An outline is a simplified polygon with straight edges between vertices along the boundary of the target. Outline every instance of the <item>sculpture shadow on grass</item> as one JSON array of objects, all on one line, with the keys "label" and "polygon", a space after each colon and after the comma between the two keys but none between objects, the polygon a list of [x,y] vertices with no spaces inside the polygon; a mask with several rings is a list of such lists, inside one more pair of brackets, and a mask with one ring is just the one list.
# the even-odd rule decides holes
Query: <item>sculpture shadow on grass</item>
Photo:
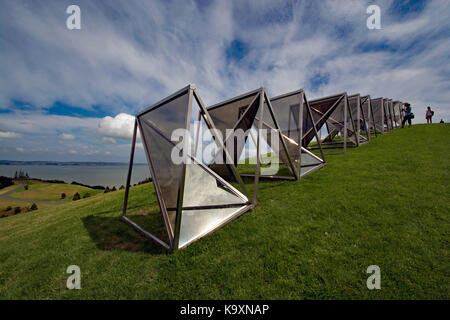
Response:
[{"label": "sculpture shadow on grass", "polygon": [[[105,251],[119,250],[133,252],[143,252],[151,254],[165,254],[170,252],[156,244],[151,240],[141,235],[131,227],[123,222],[120,217],[102,217],[91,215],[81,219],[91,238],[99,249]],[[135,217],[138,219],[143,217]],[[138,223],[140,221],[134,221]]]}]

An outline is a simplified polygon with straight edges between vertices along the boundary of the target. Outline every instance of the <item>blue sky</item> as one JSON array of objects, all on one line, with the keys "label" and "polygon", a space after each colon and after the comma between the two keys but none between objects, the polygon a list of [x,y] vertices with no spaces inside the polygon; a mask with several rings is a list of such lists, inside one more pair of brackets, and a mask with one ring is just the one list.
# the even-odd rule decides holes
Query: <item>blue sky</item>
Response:
[{"label": "blue sky", "polygon": [[[128,161],[133,115],[139,110],[159,100],[190,83],[194,83],[206,104],[210,105],[262,86],[273,96],[304,87],[309,99],[341,92],[369,94],[373,97],[383,96],[411,102],[416,115],[415,122],[423,122],[426,105],[435,109],[435,120],[444,119],[450,122],[450,0],[413,1],[401,0],[364,1],[360,0],[283,1],[271,0],[247,1],[98,1],[0,1],[0,44],[2,58],[0,64],[0,159],[80,161]],[[66,7],[76,3],[81,9],[81,30],[67,30],[66,25]],[[381,30],[368,30],[366,9],[371,3],[381,7]],[[140,145],[137,161],[145,161]]]}]

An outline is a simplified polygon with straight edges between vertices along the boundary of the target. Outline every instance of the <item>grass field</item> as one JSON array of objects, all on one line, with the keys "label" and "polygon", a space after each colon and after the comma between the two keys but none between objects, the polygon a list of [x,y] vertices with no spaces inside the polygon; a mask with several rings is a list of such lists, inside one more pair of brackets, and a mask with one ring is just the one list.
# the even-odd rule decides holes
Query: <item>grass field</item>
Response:
[{"label": "grass field", "polygon": [[[49,183],[36,180],[26,180],[25,182],[28,186],[28,190],[22,188],[8,195],[11,198],[23,200],[33,200],[55,202],[65,203],[66,202],[71,202],[74,194],[78,192],[82,198],[88,192],[91,196],[103,192],[102,190],[96,190],[76,185],[56,183]],[[32,201],[26,202],[17,200],[7,199],[0,197],[0,217],[5,216],[14,215],[14,210],[7,210],[8,207],[14,208],[19,207],[23,211],[20,213],[26,213],[29,208],[33,203]],[[15,181],[14,185],[4,188],[0,190],[0,195],[5,193],[23,184],[19,181]],[[55,204],[38,202],[37,205],[39,209],[43,209],[55,206]],[[61,199],[61,194],[63,193],[67,194],[65,199]]]},{"label": "grass field", "polygon": [[[450,180],[450,125],[433,124],[394,130],[342,155],[328,156],[326,167],[296,182],[287,181],[263,182],[259,188],[259,204],[257,208],[185,249],[172,253],[166,252],[140,236],[120,220],[124,191],[96,195],[90,198],[0,219],[0,299],[304,299],[450,299],[450,264],[449,260],[450,220],[449,186]],[[132,188],[129,209],[133,212],[157,213],[158,209],[152,184],[146,184]],[[66,290],[66,267],[75,264],[81,268],[81,290]],[[366,268],[377,264],[381,269],[381,290],[368,290]]]},{"label": "grass field", "polygon": [[[103,192],[102,190],[97,190],[77,185],[68,184],[52,183],[48,183],[40,181],[35,180],[31,180],[27,182],[29,186],[28,190],[21,189],[9,195],[11,197],[21,199],[32,200],[53,201],[51,202],[57,201],[68,202],[72,201],[73,195],[78,192],[82,198],[88,192],[91,196]],[[63,193],[67,194],[65,199],[61,199],[61,194]]]}]

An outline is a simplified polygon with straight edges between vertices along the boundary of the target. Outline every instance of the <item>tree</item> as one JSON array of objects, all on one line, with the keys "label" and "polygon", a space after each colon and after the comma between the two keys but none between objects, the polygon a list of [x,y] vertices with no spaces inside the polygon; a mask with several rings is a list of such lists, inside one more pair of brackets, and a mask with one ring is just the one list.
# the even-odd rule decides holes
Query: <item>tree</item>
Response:
[{"label": "tree", "polygon": [[24,189],[27,190],[29,189],[28,185],[25,185]]},{"label": "tree", "polygon": [[114,185],[111,191],[117,191],[117,190],[115,186]]},{"label": "tree", "polygon": [[38,208],[36,204],[34,203],[33,203],[29,210],[32,211],[39,209]]},{"label": "tree", "polygon": [[74,201],[82,199],[81,198],[78,192],[75,194],[74,195],[72,200]]},{"label": "tree", "polygon": [[61,199],[65,199],[66,198],[66,194],[65,193],[61,193]]},{"label": "tree", "polygon": [[119,190],[123,190],[124,189],[124,185],[121,185],[119,189]]},{"label": "tree", "polygon": [[107,186],[104,192],[105,193],[107,193],[111,191],[108,186]]}]

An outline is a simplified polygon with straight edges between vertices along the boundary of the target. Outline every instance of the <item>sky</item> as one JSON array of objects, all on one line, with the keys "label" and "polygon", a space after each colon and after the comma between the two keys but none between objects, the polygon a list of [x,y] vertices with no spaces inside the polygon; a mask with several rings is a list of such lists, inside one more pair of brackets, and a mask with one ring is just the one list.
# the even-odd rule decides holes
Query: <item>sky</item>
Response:
[{"label": "sky", "polygon": [[[403,0],[365,1],[361,0],[281,1],[276,0],[198,1],[189,0],[143,1],[64,1],[20,1],[0,0],[0,159],[15,160],[91,161],[126,162],[129,158],[134,114],[191,83],[195,84],[204,103],[208,106],[263,86],[271,97],[303,88],[310,99],[343,92],[389,98],[410,102],[416,115],[414,123],[425,122],[425,109],[429,104],[435,112],[434,120],[450,120],[450,0],[411,1]],[[81,29],[69,30],[66,25],[68,5],[77,4],[81,11]],[[381,29],[368,29],[366,8],[374,4],[381,8]],[[145,162],[142,144],[138,143],[136,161]]]}]

